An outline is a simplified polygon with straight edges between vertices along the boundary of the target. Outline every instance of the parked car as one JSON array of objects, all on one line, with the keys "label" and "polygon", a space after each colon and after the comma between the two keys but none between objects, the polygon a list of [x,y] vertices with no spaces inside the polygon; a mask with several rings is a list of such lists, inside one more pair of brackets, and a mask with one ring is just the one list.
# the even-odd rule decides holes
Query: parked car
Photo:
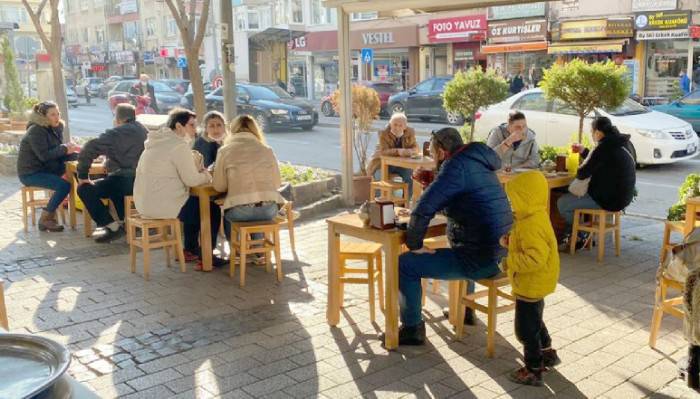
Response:
[{"label": "parked car", "polygon": [[108,98],[109,91],[113,89],[120,81],[125,80],[135,80],[138,78],[134,76],[124,76],[126,77],[118,76],[109,76],[103,83],[100,87],[98,95],[102,98]]},{"label": "parked car", "polygon": [[[358,84],[374,89],[378,93],[380,100],[380,116],[390,116],[391,112],[389,108],[389,98],[400,91],[399,87],[395,82],[363,81]],[[323,115],[328,117],[337,115],[332,105],[332,95],[329,95],[322,98],[321,103],[321,111]]]},{"label": "parked car", "polygon": [[103,78],[93,77],[88,77],[82,79],[75,89],[78,96],[85,96],[86,92],[89,92],[90,96],[98,96],[100,87],[104,80]]},{"label": "parked car", "polygon": [[190,82],[189,80],[181,79],[161,79],[157,80],[165,84],[175,91],[183,95],[187,92]]},{"label": "parked car", "polygon": [[692,92],[680,99],[666,104],[654,106],[651,108],[657,111],[669,114],[684,120],[692,125],[694,131],[700,135],[700,90]]},{"label": "parked car", "polygon": [[[264,131],[277,127],[299,127],[305,130],[311,130],[318,122],[318,114],[311,103],[305,100],[293,97],[279,87],[273,84],[237,84],[237,114],[245,114],[253,116]],[[220,87],[206,96],[207,109],[216,110],[223,112],[223,88]]]},{"label": "parked car", "polygon": [[72,88],[67,86],[66,89],[66,96],[67,102],[70,106],[75,107],[76,107],[78,102],[78,98],[75,92]]},{"label": "parked car", "polygon": [[[639,165],[653,164],[667,164],[691,158],[697,154],[699,141],[690,124],[674,116],[651,110],[628,98],[617,109],[597,109],[596,113],[610,118],[613,124],[624,134],[629,134],[634,148],[633,155]],[[570,107],[558,100],[551,101],[546,99],[541,89],[531,89],[516,94],[503,101],[477,113],[475,124],[475,139],[486,139],[491,129],[506,121],[509,110],[515,109],[523,111],[526,115],[528,126],[537,134],[537,140],[540,145],[565,146],[578,134],[579,117]],[[588,127],[595,114],[591,114],[584,123]]]},{"label": "parked car", "polygon": [[[165,114],[174,108],[180,106],[182,96],[160,81],[151,80],[150,83],[154,88],[156,99],[156,103],[161,114]],[[117,104],[125,102],[131,102],[130,95],[131,88],[138,83],[138,80],[121,80],[109,93],[109,105],[112,112]]]},{"label": "parked car", "polygon": [[428,121],[434,119],[446,120],[449,124],[456,125],[462,125],[465,120],[463,116],[457,113],[449,113],[444,109],[442,95],[445,85],[453,78],[450,76],[441,76],[427,79],[406,91],[403,91],[391,96],[388,101],[388,106],[391,113],[402,112],[406,114],[409,118],[417,117],[424,121]]},{"label": "parked car", "polygon": [[[181,100],[181,107],[192,110],[194,107],[193,96],[192,85],[193,84],[189,83],[186,92]],[[215,88],[213,87],[211,82],[207,82],[203,84],[204,88],[204,92],[205,96],[211,93]]]}]

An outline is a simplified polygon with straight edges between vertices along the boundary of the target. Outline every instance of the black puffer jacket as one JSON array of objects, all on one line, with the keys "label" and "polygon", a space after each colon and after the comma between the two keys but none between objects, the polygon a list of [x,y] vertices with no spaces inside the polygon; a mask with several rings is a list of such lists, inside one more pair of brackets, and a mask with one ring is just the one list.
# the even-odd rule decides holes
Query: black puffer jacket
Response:
[{"label": "black puffer jacket", "polygon": [[195,141],[193,145],[193,149],[201,153],[203,157],[203,161],[204,167],[208,167],[215,162],[218,150],[220,146],[218,143],[202,136],[199,136]]},{"label": "black puffer jacket", "polygon": [[631,202],[633,198],[636,180],[635,162],[631,151],[630,136],[621,134],[607,135],[600,141],[595,149],[589,153],[587,159],[577,172],[577,179],[583,179],[590,178],[588,193],[599,206],[608,211],[620,211],[626,208]]},{"label": "black puffer jacket", "polygon": [[501,162],[497,154],[483,143],[472,143],[457,151],[451,158],[444,162],[435,180],[421,196],[412,214],[405,244],[412,250],[422,248],[424,236],[430,221],[438,211],[444,210],[448,220],[447,235],[452,248],[464,261],[495,260],[505,253],[499,243],[499,238],[509,231],[513,222],[511,209],[505,192],[495,172],[501,167]]},{"label": "black puffer jacket", "polygon": [[46,117],[35,112],[31,112],[26,132],[20,143],[17,165],[17,172],[18,176],[22,176],[40,172],[62,175],[65,173],[65,161],[76,159],[77,154],[67,155],[67,148],[63,143],[62,135],[63,131],[63,122],[56,128],[51,127]]},{"label": "black puffer jacket", "polygon": [[79,178],[84,179],[88,178],[89,169],[94,159],[101,155],[105,155],[107,158],[106,167],[109,175],[134,177],[136,169],[141,154],[144,150],[144,143],[148,133],[145,127],[138,122],[130,122],[114,128],[106,130],[102,135],[86,143],[82,149],[78,158],[79,162],[77,170]]}]

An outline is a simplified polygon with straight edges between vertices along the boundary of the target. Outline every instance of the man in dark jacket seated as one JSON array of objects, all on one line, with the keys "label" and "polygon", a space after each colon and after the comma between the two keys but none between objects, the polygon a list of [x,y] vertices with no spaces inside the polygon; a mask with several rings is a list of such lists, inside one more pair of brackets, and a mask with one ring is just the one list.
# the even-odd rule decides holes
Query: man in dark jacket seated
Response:
[{"label": "man in dark jacket seated", "polygon": [[[400,313],[402,324],[399,333],[399,345],[422,345],[425,337],[425,327],[421,313],[421,278],[433,278],[443,280],[474,280],[492,277],[500,272],[498,264],[504,253],[498,240],[510,230],[512,223],[512,215],[508,199],[496,174],[501,165],[500,157],[484,143],[472,143],[464,146],[458,131],[453,128],[445,128],[431,135],[431,154],[438,162],[439,173],[420,198],[412,213],[407,232],[406,244],[411,251],[400,256],[399,262]],[[447,218],[447,235],[451,248],[432,250],[423,247],[423,240],[430,221],[441,210]]]},{"label": "man in dark jacket seated", "polygon": [[[114,128],[107,130],[97,138],[87,142],[80,152],[78,159],[79,163],[77,169],[79,182],[78,195],[98,227],[104,228],[103,232],[94,239],[99,243],[106,243],[118,239],[126,234],[120,222],[124,220],[125,211],[124,206],[124,197],[132,195],[137,164],[144,149],[144,144],[147,134],[147,129],[135,120],[135,108],[129,104],[118,104],[115,110]],[[101,155],[105,155],[108,177],[94,181],[89,180],[89,170],[92,162]],[[102,203],[101,199],[110,199],[113,203],[120,221],[115,221],[109,212],[109,208]]]}]

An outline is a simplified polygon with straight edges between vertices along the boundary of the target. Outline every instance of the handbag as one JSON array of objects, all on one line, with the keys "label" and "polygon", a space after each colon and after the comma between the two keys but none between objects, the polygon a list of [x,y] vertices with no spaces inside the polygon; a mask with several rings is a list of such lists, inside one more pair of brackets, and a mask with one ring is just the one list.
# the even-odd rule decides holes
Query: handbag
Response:
[{"label": "handbag", "polygon": [[591,177],[584,179],[576,179],[570,184],[568,189],[570,193],[571,193],[578,197],[582,197],[587,194],[590,181]]}]

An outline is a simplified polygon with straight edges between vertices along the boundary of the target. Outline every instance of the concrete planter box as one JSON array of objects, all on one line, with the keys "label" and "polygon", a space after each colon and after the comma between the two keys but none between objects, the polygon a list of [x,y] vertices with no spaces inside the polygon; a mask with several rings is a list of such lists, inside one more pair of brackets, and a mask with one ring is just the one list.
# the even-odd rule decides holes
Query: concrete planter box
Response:
[{"label": "concrete planter box", "polygon": [[25,133],[25,130],[15,130],[5,129],[7,130],[0,129],[0,144],[13,145],[19,145]]},{"label": "concrete planter box", "polygon": [[336,175],[325,179],[296,185],[292,187],[292,194],[295,208],[299,208],[316,202],[326,198],[330,197],[338,191],[340,187],[340,175]]},{"label": "concrete planter box", "polygon": [[13,176],[17,175],[17,162],[18,156],[15,154],[0,154],[0,174],[4,175]]}]

